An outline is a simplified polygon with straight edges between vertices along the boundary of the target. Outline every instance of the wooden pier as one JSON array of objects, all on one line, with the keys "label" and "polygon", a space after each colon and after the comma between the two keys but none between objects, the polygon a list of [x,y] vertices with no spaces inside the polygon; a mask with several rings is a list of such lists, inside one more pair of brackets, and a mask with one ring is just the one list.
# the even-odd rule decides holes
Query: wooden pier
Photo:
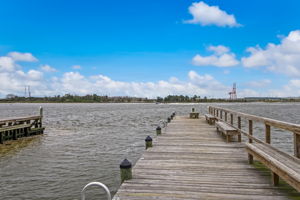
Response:
[{"label": "wooden pier", "polygon": [[[262,159],[261,155],[251,152],[249,145],[259,144],[257,146],[262,145],[261,151],[267,150],[270,145],[270,128],[266,126],[266,142],[259,140],[253,136],[252,131],[253,121],[262,122],[277,127],[280,125],[284,129],[293,127],[293,130],[298,130],[294,124],[285,123],[267,119],[223,109],[210,107],[209,114],[216,117],[216,120],[228,124],[237,129],[239,136],[226,141],[226,139],[217,133],[215,126],[207,123],[204,116],[199,116],[199,119],[191,119],[187,117],[180,116],[176,116],[162,133],[162,134],[153,139],[153,147],[147,149],[139,160],[132,169],[132,179],[124,181],[113,199],[118,200],[173,200],[220,199],[224,200],[253,199],[261,200],[300,199],[300,193],[299,193],[300,181],[299,177],[300,171],[300,159],[298,159],[298,136],[295,136],[295,156],[291,156],[281,152],[277,155],[274,151],[280,151],[272,147],[272,148],[274,155],[270,154],[268,159]],[[242,119],[249,120],[248,134],[242,130],[241,123]],[[258,169],[259,163],[253,164],[253,159],[260,161],[272,170]],[[282,178],[289,183],[292,187],[286,187],[286,185],[278,184],[278,177]],[[239,142],[242,135],[246,135],[249,139],[248,143]],[[280,164],[276,159],[282,159]],[[280,166],[281,163],[284,167]]]},{"label": "wooden pier", "polygon": [[43,134],[44,130],[44,127],[42,126],[43,110],[44,109],[40,108],[40,115],[34,116],[21,117],[17,118],[4,119],[0,120],[0,144],[4,144],[6,140],[7,141],[12,140],[17,140],[18,138],[27,137],[39,134]]}]

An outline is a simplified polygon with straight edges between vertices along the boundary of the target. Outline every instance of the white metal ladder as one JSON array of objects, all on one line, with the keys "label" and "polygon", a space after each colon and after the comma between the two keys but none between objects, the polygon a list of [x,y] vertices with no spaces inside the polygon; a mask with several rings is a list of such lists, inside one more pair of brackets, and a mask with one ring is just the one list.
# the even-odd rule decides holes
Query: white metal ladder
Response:
[{"label": "white metal ladder", "polygon": [[81,194],[81,200],[85,200],[85,193],[86,189],[90,186],[98,186],[104,189],[106,193],[107,197],[107,200],[111,200],[111,195],[109,190],[107,186],[104,184],[100,182],[93,182],[89,183],[82,189]]}]

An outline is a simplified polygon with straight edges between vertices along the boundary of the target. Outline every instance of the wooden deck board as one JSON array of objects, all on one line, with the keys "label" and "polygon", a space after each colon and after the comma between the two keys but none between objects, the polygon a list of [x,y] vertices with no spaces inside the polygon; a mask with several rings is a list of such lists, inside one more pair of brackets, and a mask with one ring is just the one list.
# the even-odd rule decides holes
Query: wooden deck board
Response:
[{"label": "wooden deck board", "polygon": [[[208,125],[204,117],[201,115],[199,119],[190,119],[187,117],[176,117],[168,126],[161,136],[159,136],[153,140],[153,147],[147,150],[133,168],[133,179],[124,182],[113,199],[128,200],[160,200],[217,199],[228,199],[232,200],[251,199],[270,199],[274,200],[289,199],[286,192],[278,189],[270,184],[269,172],[257,170],[254,166],[248,164],[247,155],[244,144],[236,142],[228,143],[221,136],[217,134],[214,126]],[[299,195],[292,192],[288,195]]]}]

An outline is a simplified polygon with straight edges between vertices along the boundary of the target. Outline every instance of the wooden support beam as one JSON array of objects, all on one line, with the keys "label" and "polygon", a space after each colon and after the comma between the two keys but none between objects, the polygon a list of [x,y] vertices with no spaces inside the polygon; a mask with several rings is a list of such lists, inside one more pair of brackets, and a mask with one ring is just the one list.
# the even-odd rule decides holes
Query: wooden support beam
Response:
[{"label": "wooden support beam", "polygon": [[230,114],[230,122],[232,126],[233,124],[233,114]]},{"label": "wooden support beam", "polygon": [[248,162],[249,164],[253,164],[253,155],[252,155],[248,153]]},{"label": "wooden support beam", "polygon": [[227,122],[227,112],[225,112],[225,122]]},{"label": "wooden support beam", "polygon": [[[242,117],[238,116],[238,129],[242,130],[241,129],[241,118]],[[238,138],[238,142],[241,142],[241,133],[239,133]]]},{"label": "wooden support beam", "polygon": [[265,125],[265,142],[269,144],[271,143],[271,129],[270,125],[266,124]]},{"label": "wooden support beam", "polygon": [[294,153],[295,157],[300,158],[300,133],[294,132]]},{"label": "wooden support beam", "polygon": [[1,132],[0,133],[0,144],[3,144],[4,143],[3,134],[5,133]]},{"label": "wooden support beam", "polygon": [[271,171],[272,185],[274,186],[278,186],[279,184],[279,177],[276,173],[272,172]]}]

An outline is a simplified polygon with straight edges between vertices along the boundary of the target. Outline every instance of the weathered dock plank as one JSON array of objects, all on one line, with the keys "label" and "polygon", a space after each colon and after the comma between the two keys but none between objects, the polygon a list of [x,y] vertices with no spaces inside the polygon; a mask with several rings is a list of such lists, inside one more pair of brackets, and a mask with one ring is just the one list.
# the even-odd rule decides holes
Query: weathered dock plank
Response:
[{"label": "weathered dock plank", "polygon": [[226,199],[230,200],[251,199],[270,199],[275,200],[284,199],[288,199],[287,192],[292,196],[298,196],[298,193],[290,189],[282,190],[275,187],[270,184],[269,173],[265,171],[259,171],[252,165],[248,164],[247,153],[245,149],[245,144],[237,142],[226,143],[225,139],[218,135],[214,126],[207,124],[204,117],[202,116],[198,119],[190,119],[187,117],[176,117],[168,126],[161,136],[154,138],[153,143],[153,147],[144,152],[143,156],[136,164],[133,169],[133,178],[124,182],[113,199],[128,200],[158,200],[162,199],[166,200],[211,199]]}]

